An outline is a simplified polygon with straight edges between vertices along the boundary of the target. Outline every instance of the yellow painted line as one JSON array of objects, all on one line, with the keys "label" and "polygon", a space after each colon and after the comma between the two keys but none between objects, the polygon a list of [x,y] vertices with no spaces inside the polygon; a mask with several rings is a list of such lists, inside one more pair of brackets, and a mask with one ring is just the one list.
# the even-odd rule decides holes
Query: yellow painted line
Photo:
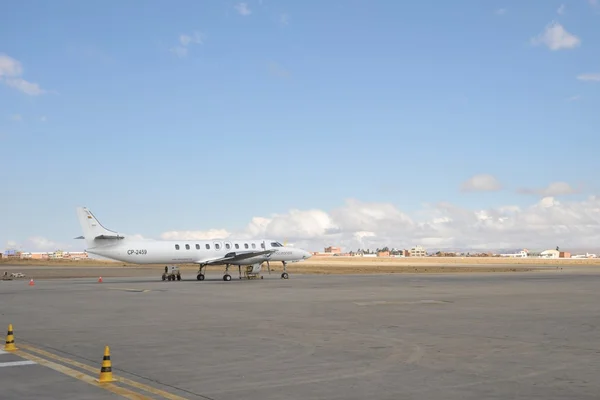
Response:
[{"label": "yellow painted line", "polygon": [[[29,345],[20,344],[20,347],[47,357],[82,369],[88,371],[99,374],[100,368],[98,367],[93,367],[88,365],[68,358],[62,357],[46,351],[34,347]],[[158,395],[170,400],[187,400],[187,399],[153,387],[115,375],[113,371],[113,379],[121,383],[146,391],[153,394]]]},{"label": "yellow painted line", "polygon": [[109,391],[129,399],[136,400],[152,400],[151,398],[124,388],[115,385],[110,383],[100,383],[93,377],[70,368],[19,350],[16,350],[14,354],[54,370],[92,385]]}]

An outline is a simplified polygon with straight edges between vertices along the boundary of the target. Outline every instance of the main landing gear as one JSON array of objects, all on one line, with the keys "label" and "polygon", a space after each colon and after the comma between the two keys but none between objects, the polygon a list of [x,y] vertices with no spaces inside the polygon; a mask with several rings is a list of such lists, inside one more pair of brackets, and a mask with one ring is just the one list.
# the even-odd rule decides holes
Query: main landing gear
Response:
[{"label": "main landing gear", "polygon": [[202,271],[202,268],[206,266],[202,264],[200,264],[199,271],[198,270],[197,280],[202,281],[205,279],[205,276]]},{"label": "main landing gear", "polygon": [[[202,281],[206,278],[202,270],[207,266],[201,263],[199,269],[197,276],[197,281]],[[229,273],[230,264],[226,264],[226,268],[225,273],[223,276],[223,281],[231,281],[232,277]],[[287,271],[287,262],[283,262],[283,272],[281,275],[281,279],[289,279],[289,275]],[[241,266],[242,265],[238,265],[239,275],[239,279],[242,279]],[[269,272],[270,274],[270,267]]]},{"label": "main landing gear", "polygon": [[224,275],[223,278],[224,281],[231,281],[231,275],[229,275],[229,272],[228,272],[230,264],[226,264],[226,270]]}]

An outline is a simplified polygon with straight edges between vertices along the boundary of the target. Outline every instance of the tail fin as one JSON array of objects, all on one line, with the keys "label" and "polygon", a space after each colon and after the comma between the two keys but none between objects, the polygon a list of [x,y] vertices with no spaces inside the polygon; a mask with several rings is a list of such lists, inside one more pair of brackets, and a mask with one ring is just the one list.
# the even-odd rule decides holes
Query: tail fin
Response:
[{"label": "tail fin", "polygon": [[120,240],[124,239],[124,236],[120,235],[116,232],[106,229],[86,207],[77,207],[77,216],[83,232],[83,236],[78,237],[77,239],[85,239],[88,248],[92,248],[105,245],[114,244]]}]

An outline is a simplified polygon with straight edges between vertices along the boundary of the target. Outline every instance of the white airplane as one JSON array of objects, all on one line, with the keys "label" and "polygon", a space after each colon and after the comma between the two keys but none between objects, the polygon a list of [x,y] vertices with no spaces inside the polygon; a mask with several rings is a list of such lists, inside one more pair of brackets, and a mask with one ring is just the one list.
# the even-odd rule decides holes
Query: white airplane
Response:
[{"label": "white airplane", "polygon": [[303,261],[311,257],[311,253],[301,249],[284,246],[277,241],[268,239],[252,240],[235,239],[217,240],[167,240],[163,241],[149,240],[136,240],[108,229],[104,227],[87,207],[77,207],[77,213],[79,222],[83,231],[83,235],[75,239],[85,239],[88,253],[119,261],[140,264],[191,263],[199,264],[197,280],[204,280],[203,268],[210,265],[225,265],[226,269],[223,277],[223,281],[230,281],[229,265],[238,265],[241,279],[241,266],[253,267],[248,272],[255,275],[259,274],[263,262],[267,262],[270,271],[270,261],[280,261],[283,265],[283,272],[281,278],[288,280],[287,263]]}]

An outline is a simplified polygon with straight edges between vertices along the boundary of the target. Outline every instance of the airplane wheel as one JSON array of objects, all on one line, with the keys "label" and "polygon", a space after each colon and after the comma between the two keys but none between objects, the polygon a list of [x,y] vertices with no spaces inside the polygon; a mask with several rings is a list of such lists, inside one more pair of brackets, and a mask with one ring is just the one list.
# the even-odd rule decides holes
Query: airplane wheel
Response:
[{"label": "airplane wheel", "polygon": [[166,276],[164,273],[162,276],[162,281],[165,281],[166,280]]},{"label": "airplane wheel", "polygon": [[231,276],[229,274],[225,274],[223,277],[224,282],[225,281],[229,281],[231,280]]},{"label": "airplane wheel", "polygon": [[205,277],[203,273],[202,275],[201,273],[197,275],[197,280],[201,281],[204,280]]},{"label": "airplane wheel", "polygon": [[177,280],[180,281],[181,281],[181,275],[178,274],[177,276]]},{"label": "airplane wheel", "polygon": [[283,274],[282,272],[281,278],[284,279],[288,279],[289,277],[288,273],[284,272]]}]

